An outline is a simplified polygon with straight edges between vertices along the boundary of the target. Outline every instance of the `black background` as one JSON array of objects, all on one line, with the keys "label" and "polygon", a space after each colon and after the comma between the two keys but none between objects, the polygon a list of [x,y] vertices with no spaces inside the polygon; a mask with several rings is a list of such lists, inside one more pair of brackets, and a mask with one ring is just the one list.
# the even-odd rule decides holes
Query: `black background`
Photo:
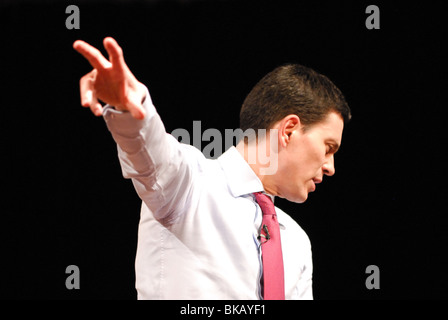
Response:
[{"label": "black background", "polygon": [[[353,119],[345,129],[342,147],[336,157],[336,176],[325,179],[305,204],[297,205],[278,198],[276,204],[292,215],[308,234],[312,242],[314,263],[314,295],[316,299],[369,299],[448,298],[446,251],[448,222],[445,203],[446,191],[446,54],[441,50],[447,34],[441,2],[367,1],[191,1],[18,1],[2,2],[0,14],[1,50],[1,142],[2,180],[0,297],[38,299],[136,299],[134,265],[140,204],[130,181],[122,179],[115,146],[103,121],[79,106],[79,77],[91,70],[89,65],[71,46],[76,39],[83,39],[105,52],[101,39],[112,35],[123,48],[127,63],[138,79],[147,85],[168,132],[180,127],[192,131],[193,120],[201,120],[202,130],[237,128],[239,111],[246,94],[262,76],[280,64],[293,61],[311,67],[331,78],[345,95],[352,109]],[[65,267],[76,264],[81,271],[81,290],[66,290]],[[367,30],[365,7],[375,3],[380,9],[381,30]],[[65,7],[75,3],[80,9],[80,30],[67,30]],[[367,265],[377,265],[380,269],[380,290],[366,290]]]}]

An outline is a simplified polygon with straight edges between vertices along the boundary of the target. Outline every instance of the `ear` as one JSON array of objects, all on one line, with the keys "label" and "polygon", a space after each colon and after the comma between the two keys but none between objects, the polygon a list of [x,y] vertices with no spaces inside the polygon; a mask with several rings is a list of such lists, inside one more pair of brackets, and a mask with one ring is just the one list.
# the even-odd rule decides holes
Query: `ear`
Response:
[{"label": "ear", "polygon": [[301,130],[302,126],[300,119],[297,115],[293,114],[291,114],[281,119],[277,124],[279,143],[280,146],[285,147],[289,144],[291,137],[291,135],[295,132],[299,130]]}]

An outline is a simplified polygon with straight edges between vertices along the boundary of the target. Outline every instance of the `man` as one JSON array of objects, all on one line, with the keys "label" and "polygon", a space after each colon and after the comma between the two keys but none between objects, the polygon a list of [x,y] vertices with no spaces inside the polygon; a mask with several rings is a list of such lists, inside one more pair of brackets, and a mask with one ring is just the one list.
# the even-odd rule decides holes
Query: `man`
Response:
[{"label": "man", "polygon": [[[297,223],[279,208],[274,208],[272,201],[276,195],[301,204],[323,179],[323,175],[334,175],[334,155],[341,144],[344,123],[350,119],[350,111],[341,93],[328,78],[300,65],[289,65],[277,68],[262,79],[248,95],[241,110],[240,125],[245,132],[253,129],[254,135],[248,135],[216,160],[207,159],[194,147],[182,144],[166,132],[145,86],[135,78],[125,63],[122,50],[114,39],[106,38],[103,43],[109,55],[109,61],[95,48],[80,40],[74,42],[74,48],[90,62],[94,70],[80,79],[81,105],[89,108],[97,116],[103,115],[110,131],[118,146],[118,153],[124,177],[131,179],[142,202],[136,262],[136,286],[139,299],[312,299],[312,269],[311,246],[307,236]],[[264,163],[255,155],[265,154],[269,161]],[[107,103],[104,109],[99,100]]]}]

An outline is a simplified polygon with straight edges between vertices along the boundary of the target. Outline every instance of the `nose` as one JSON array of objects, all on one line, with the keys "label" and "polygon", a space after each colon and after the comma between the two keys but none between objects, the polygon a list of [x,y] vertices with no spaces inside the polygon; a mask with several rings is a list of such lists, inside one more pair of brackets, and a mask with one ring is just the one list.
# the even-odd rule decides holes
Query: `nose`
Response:
[{"label": "nose", "polygon": [[332,156],[323,164],[322,169],[324,174],[328,176],[332,176],[335,174],[334,159],[334,155],[330,155]]}]

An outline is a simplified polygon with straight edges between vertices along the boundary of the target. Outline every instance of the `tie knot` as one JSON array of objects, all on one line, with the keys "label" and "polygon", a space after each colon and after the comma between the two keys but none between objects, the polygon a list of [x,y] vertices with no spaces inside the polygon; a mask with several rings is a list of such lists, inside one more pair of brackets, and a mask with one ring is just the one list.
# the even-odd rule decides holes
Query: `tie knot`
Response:
[{"label": "tie knot", "polygon": [[270,197],[260,192],[255,192],[254,195],[256,199],[256,200],[260,207],[263,213],[263,215],[275,215],[275,212],[274,205]]}]

